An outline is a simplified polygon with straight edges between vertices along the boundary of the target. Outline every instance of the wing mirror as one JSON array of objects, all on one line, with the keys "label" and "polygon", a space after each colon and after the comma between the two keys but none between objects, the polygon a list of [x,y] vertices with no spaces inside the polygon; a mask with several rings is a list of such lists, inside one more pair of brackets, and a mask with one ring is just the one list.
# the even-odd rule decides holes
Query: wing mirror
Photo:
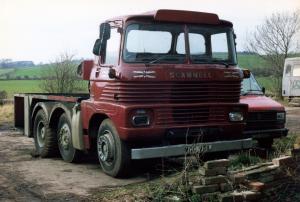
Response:
[{"label": "wing mirror", "polygon": [[264,95],[266,90],[265,87],[261,87],[261,89],[263,93]]},{"label": "wing mirror", "polygon": [[250,70],[246,69],[241,70],[243,71],[243,77],[246,78],[250,78],[251,74]]},{"label": "wing mirror", "polygon": [[110,38],[111,34],[111,28],[109,23],[103,23],[100,25],[99,36],[99,37],[95,42],[93,49],[93,54],[98,55],[96,56],[102,55],[106,47],[107,40]]}]

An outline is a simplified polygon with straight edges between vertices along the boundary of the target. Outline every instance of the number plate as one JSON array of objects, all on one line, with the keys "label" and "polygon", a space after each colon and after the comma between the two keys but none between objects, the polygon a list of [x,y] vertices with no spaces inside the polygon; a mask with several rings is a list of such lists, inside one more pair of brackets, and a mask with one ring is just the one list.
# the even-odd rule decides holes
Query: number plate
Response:
[{"label": "number plate", "polygon": [[210,150],[211,150],[212,146],[213,145],[207,144],[194,144],[190,145],[187,145],[185,148],[185,152],[188,154],[199,154],[207,152]]}]

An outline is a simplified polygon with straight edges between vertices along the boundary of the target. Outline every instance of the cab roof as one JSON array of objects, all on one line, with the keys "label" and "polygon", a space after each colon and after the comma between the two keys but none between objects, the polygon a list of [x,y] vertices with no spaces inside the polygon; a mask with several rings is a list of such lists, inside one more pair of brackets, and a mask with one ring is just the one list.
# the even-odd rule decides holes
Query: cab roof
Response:
[{"label": "cab roof", "polygon": [[218,15],[213,13],[209,13],[193,11],[178,10],[160,9],[161,10],[150,11],[148,12],[135,15],[129,15],[117,17],[108,20],[105,22],[119,21],[128,22],[126,21],[132,20],[145,19],[149,19],[154,21],[169,22],[187,23],[198,24],[223,25],[232,26],[232,23],[228,21],[219,19]]}]

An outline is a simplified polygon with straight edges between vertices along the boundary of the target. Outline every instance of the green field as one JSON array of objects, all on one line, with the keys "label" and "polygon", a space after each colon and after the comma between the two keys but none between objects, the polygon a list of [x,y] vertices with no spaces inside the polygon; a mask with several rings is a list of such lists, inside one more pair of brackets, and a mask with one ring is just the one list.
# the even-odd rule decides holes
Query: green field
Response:
[{"label": "green field", "polygon": [[260,85],[260,86],[265,87],[267,91],[272,91],[270,90],[274,88],[274,83],[273,78],[269,77],[256,77],[256,79]]},{"label": "green field", "polygon": [[38,66],[34,67],[20,68],[16,69],[16,70],[14,74],[16,78],[17,77],[19,76],[21,77],[28,76],[30,78],[36,77],[40,77],[43,76],[43,73],[46,72],[48,67],[42,66]]},{"label": "green field", "polygon": [[41,92],[41,90],[39,87],[40,80],[0,80],[0,91],[4,90],[8,93],[8,97],[11,98],[13,97],[13,94],[20,93],[34,93]]},{"label": "green field", "polygon": [[41,65],[43,66],[26,67],[22,68],[0,68],[0,78],[4,79],[6,78],[6,74],[9,74],[10,78],[39,78],[44,76],[42,75],[46,73],[48,68],[50,68],[46,65]]},{"label": "green field", "polygon": [[256,68],[262,68],[268,66],[264,60],[260,57],[256,55],[239,54],[238,55],[238,63],[240,67],[249,69]]}]

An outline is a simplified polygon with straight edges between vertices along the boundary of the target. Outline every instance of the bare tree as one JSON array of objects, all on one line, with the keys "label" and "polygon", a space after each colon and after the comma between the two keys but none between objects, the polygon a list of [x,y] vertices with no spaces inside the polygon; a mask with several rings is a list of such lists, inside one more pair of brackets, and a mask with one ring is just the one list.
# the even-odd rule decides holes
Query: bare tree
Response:
[{"label": "bare tree", "polygon": [[73,60],[74,56],[67,53],[63,53],[58,57],[54,63],[52,63],[47,67],[46,68],[43,73],[43,79],[40,85],[40,88],[46,92],[51,93],[71,93],[79,90],[80,88],[80,82],[77,77],[76,72],[77,66]]},{"label": "bare tree", "polygon": [[289,57],[296,53],[299,49],[299,39],[298,35],[300,31],[300,12],[299,10],[292,13],[274,13],[270,16],[266,18],[262,24],[257,26],[254,32],[251,33],[248,37],[246,47],[247,51],[256,53],[266,61],[272,68],[272,75],[274,79],[275,83],[275,89],[278,96],[281,97],[281,80],[284,63],[285,58]]}]

